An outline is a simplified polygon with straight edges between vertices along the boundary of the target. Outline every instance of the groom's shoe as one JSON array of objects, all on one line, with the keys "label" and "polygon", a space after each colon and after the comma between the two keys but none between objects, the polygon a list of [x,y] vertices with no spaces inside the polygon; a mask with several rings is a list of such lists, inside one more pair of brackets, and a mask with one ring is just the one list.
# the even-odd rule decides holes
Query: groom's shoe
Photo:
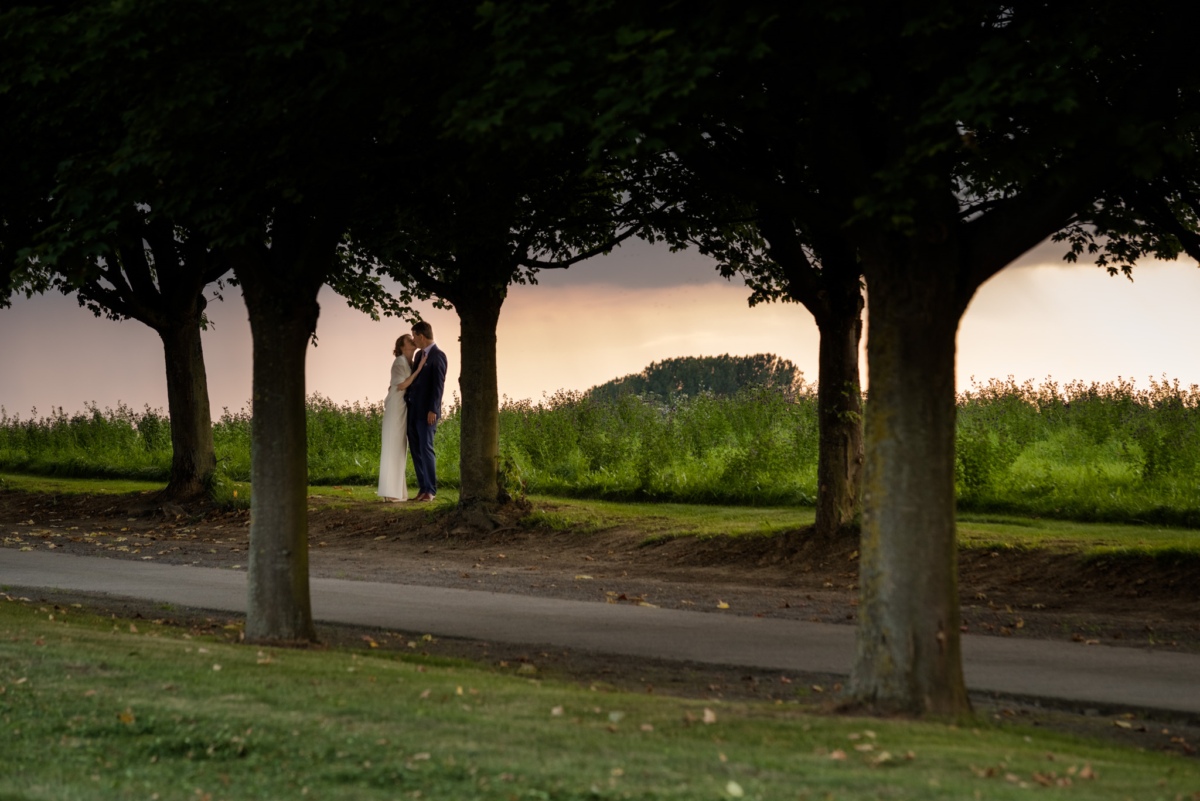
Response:
[{"label": "groom's shoe", "polygon": [[416,497],[415,501],[422,502],[432,501],[436,498],[433,494],[426,492],[422,492]]}]

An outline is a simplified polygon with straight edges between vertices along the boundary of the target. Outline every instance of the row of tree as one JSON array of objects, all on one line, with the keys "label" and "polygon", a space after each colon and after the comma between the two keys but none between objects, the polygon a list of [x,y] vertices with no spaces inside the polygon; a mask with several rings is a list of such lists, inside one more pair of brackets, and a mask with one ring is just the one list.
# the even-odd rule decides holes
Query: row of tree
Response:
[{"label": "row of tree", "polygon": [[[10,289],[74,288],[100,312],[143,320],[164,338],[180,486],[201,484],[212,466],[199,338],[206,286],[222,276],[240,285],[249,313],[254,347],[249,638],[311,639],[305,503],[304,356],[318,320],[317,291],[327,283],[367,312],[407,313],[419,297],[455,308],[462,329],[462,505],[497,503],[496,325],[509,286],[606,251],[630,236],[700,248],[751,285],[751,301],[802,302],[821,330],[818,530],[835,533],[862,507],[860,628],[850,695],[868,706],[950,715],[968,708],[960,658],[954,527],[954,352],[957,323],[978,286],[1044,238],[1062,240],[1065,253],[1127,272],[1140,256],[1200,255],[1196,136],[1200,126],[1200,69],[1180,62],[1192,14],[1162,2],[916,2],[670,3],[599,0],[465,4],[320,0],[76,2],[11,5],[0,17],[0,249]],[[872,398],[864,433],[857,373],[865,286],[870,289],[868,361]],[[399,281],[397,298],[382,292],[382,276]]]}]

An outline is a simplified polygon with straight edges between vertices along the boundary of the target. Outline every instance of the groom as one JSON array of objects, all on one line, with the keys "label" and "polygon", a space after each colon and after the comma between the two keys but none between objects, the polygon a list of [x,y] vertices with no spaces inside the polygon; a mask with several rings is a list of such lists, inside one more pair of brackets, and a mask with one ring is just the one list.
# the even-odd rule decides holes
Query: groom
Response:
[{"label": "groom", "polygon": [[437,492],[436,464],[433,441],[437,423],[440,418],[442,399],[447,363],[447,358],[434,342],[432,328],[428,322],[420,321],[413,325],[411,333],[418,350],[413,369],[425,362],[425,367],[406,390],[405,397],[407,408],[407,434],[419,491],[414,501],[433,501]]}]

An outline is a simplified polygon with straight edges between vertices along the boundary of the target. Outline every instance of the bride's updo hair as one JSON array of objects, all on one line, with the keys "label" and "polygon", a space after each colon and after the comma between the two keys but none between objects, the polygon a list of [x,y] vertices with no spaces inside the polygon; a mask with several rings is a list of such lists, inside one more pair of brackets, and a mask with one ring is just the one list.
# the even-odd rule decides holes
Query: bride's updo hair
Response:
[{"label": "bride's updo hair", "polygon": [[398,356],[402,355],[405,340],[412,340],[411,334],[404,334],[397,339],[394,347],[393,354],[394,356]]}]

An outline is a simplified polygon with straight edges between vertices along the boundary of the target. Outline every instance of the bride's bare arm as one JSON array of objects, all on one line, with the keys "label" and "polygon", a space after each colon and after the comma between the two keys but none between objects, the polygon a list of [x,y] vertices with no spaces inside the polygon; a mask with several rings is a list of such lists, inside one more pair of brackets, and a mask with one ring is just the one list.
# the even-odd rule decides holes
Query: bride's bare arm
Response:
[{"label": "bride's bare arm", "polygon": [[423,360],[419,366],[411,373],[409,377],[399,384],[396,385],[398,391],[404,391],[410,386],[425,365],[425,360]]}]

